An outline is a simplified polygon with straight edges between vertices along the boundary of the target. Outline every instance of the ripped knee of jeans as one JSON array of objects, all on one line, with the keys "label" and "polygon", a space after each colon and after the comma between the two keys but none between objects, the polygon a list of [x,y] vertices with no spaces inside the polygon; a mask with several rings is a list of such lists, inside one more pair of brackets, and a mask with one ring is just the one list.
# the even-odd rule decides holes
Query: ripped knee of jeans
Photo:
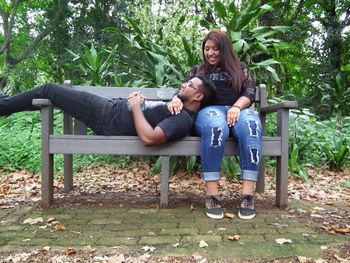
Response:
[{"label": "ripped knee of jeans", "polygon": [[206,113],[209,117],[210,118],[215,117],[219,117],[220,115],[218,111],[214,110],[210,110]]},{"label": "ripped knee of jeans", "polygon": [[248,120],[250,121],[247,121],[249,131],[249,135],[253,137],[259,137],[259,126],[257,121],[253,120]]},{"label": "ripped knee of jeans", "polygon": [[258,165],[260,161],[259,155],[259,151],[258,148],[250,148],[250,153],[251,163],[254,164]]},{"label": "ripped knee of jeans", "polygon": [[213,147],[220,147],[222,144],[223,133],[223,129],[220,127],[219,127],[216,126],[211,128],[211,141],[210,146]]}]

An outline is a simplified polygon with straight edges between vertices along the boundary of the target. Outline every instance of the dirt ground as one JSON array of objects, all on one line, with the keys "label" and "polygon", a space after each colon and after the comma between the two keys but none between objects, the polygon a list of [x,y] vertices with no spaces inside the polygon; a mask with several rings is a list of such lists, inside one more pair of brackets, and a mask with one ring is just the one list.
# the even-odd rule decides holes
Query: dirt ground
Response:
[{"label": "dirt ground", "polygon": [[[151,166],[148,162],[140,162],[139,167],[117,168],[112,166],[100,165],[85,168],[74,177],[74,191],[67,194],[63,192],[63,178],[61,177],[55,180],[55,202],[52,208],[65,207],[73,207],[77,208],[90,207],[146,208],[158,208],[160,192],[160,175],[150,176]],[[338,203],[350,205],[350,169],[338,173],[321,169],[315,169],[307,171],[312,183],[308,184],[299,179],[289,178],[289,198],[297,200],[306,200],[318,204],[332,205]],[[61,251],[49,250],[43,253],[36,250],[23,251],[1,252],[0,263],[7,262],[50,262],[54,263],[69,262],[197,262],[205,263],[194,258],[170,257],[161,259],[152,257],[146,254],[142,256],[113,254],[112,252],[103,252],[86,249],[67,255]],[[19,206],[38,206],[40,199],[40,176],[24,171],[16,171],[16,172],[0,175],[0,209],[10,209]],[[188,175],[180,171],[170,179],[169,209],[182,207],[203,209],[205,188],[198,172]],[[294,262],[314,262],[318,263],[329,262],[350,262],[350,244],[330,247],[323,251],[325,260],[319,261],[308,259],[296,258],[282,259],[270,261],[256,261],[252,260],[240,261],[209,261],[213,262],[247,262],[251,263],[262,262],[273,262],[277,263]],[[240,181],[223,177],[220,183],[220,196],[224,209],[238,208],[241,185]],[[287,208],[286,211],[294,215],[298,213],[296,220],[313,222],[320,220],[327,225],[342,228],[350,228],[350,222],[344,222],[343,218],[348,218],[347,212],[343,211],[345,217],[328,216],[321,218],[315,218],[308,212]],[[274,208],[275,182],[272,176],[267,175],[265,193],[256,195],[256,208]],[[327,231],[325,228],[318,231]],[[273,174],[272,170],[267,174]]]}]

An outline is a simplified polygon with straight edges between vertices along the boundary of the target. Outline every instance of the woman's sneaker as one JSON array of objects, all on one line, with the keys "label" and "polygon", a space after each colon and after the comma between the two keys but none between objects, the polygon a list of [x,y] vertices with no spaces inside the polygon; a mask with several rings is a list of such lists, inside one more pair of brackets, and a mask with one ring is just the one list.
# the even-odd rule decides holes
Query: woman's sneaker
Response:
[{"label": "woman's sneaker", "polygon": [[224,214],[217,196],[208,195],[207,197],[206,195],[206,214],[209,218],[216,219],[222,219],[224,216]]},{"label": "woman's sneaker", "polygon": [[242,199],[238,214],[239,218],[244,219],[250,219],[254,218],[256,214],[255,212],[255,208],[254,204],[253,197],[252,195],[244,195]]}]

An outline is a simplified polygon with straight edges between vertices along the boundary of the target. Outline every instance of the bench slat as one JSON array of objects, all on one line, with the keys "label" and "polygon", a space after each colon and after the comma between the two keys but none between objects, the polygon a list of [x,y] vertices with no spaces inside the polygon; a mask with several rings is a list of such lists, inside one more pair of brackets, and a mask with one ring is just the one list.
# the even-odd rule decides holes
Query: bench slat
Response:
[{"label": "bench slat", "polygon": [[[187,137],[181,140],[164,145],[149,147],[144,147],[137,136],[99,136],[77,135],[50,135],[50,153],[55,154],[104,154],[127,155],[147,155],[151,156],[158,155],[183,156],[200,155],[200,137]],[[264,137],[263,144],[263,156],[281,156],[281,137]],[[230,138],[226,147],[225,154],[229,156],[238,155],[238,148],[236,143]]]}]

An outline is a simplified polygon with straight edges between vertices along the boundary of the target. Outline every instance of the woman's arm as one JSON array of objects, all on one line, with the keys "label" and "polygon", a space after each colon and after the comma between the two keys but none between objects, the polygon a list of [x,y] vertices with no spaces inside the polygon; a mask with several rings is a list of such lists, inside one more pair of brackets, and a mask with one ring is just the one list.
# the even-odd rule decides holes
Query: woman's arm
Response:
[{"label": "woman's arm", "polygon": [[242,84],[242,95],[227,112],[227,122],[230,127],[234,126],[235,124],[239,119],[241,110],[242,110],[251,106],[255,99],[256,87],[255,82],[253,78],[251,73],[246,65],[242,63],[242,68],[244,79],[243,83]]}]

